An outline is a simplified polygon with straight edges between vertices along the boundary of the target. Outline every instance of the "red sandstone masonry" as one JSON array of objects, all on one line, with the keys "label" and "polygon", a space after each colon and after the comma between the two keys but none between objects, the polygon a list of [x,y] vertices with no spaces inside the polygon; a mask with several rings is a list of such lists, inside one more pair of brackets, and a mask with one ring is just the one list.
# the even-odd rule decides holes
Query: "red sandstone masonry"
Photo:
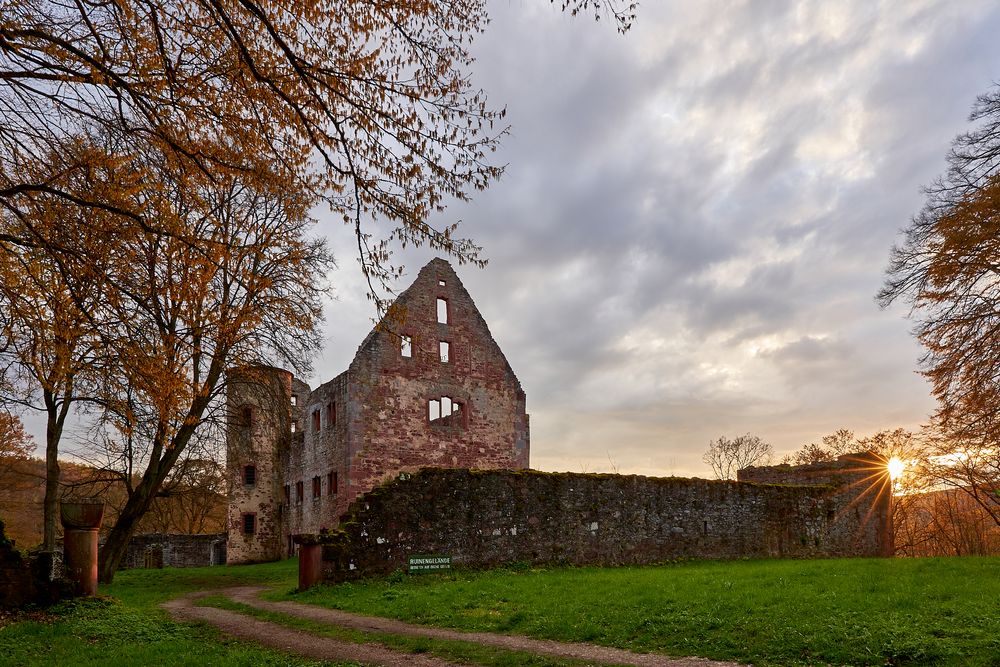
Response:
[{"label": "red sandstone masonry", "polygon": [[[436,258],[423,268],[412,285],[396,299],[392,312],[397,316],[382,322],[362,343],[348,370],[314,390],[279,369],[270,370],[279,379],[265,384],[266,401],[247,394],[254,387],[236,384],[229,391],[230,422],[239,425],[241,406],[270,402],[286,421],[285,432],[256,425],[250,435],[236,427],[229,430],[230,522],[228,563],[276,559],[292,553],[292,535],[336,528],[339,518],[359,495],[402,473],[429,466],[492,469],[526,469],[529,459],[529,426],[524,392],[472,299],[448,262]],[[443,423],[430,421],[428,401],[448,397],[462,403],[464,413]],[[253,488],[241,485],[238,469],[257,460],[259,481]],[[256,512],[258,536],[249,537],[241,532],[240,519],[246,512]],[[437,299],[447,302],[447,323],[438,323]],[[401,335],[412,339],[412,356],[401,355]],[[449,360],[441,362],[439,344],[449,343]],[[313,498],[313,479],[319,478],[320,495]],[[303,498],[297,498],[296,486],[303,484]],[[286,484],[290,490],[289,499],[283,497]],[[334,475],[337,492],[331,492]]]}]

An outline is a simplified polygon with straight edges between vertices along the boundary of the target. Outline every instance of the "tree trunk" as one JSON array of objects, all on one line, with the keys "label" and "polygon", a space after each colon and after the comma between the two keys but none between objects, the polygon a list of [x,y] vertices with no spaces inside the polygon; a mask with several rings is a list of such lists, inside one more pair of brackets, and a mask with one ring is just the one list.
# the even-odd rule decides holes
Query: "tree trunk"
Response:
[{"label": "tree trunk", "polygon": [[98,561],[98,578],[100,583],[109,584],[113,582],[114,575],[127,551],[128,544],[138,524],[150,506],[159,487],[160,482],[153,482],[148,473],[129,495],[127,502],[119,514],[99,554]]},{"label": "tree trunk", "polygon": [[62,423],[58,418],[56,406],[51,393],[46,392],[44,397],[47,411],[46,444],[46,482],[43,506],[43,551],[54,551],[56,546],[57,522],[60,515],[59,504],[60,470],[58,460],[58,454]]}]

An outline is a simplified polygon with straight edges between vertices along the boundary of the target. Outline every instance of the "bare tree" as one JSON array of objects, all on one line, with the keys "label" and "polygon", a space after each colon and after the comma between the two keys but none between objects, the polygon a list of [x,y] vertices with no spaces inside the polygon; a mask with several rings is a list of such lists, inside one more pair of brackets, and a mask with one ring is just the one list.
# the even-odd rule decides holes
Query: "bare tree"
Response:
[{"label": "bare tree", "polygon": [[[484,1],[372,3],[358,1],[265,3],[254,0],[120,0],[68,3],[51,0],[7,0],[0,17],[0,206],[18,210],[24,198],[43,191],[77,206],[113,213],[127,223],[154,227],[159,223],[140,208],[112,205],[87,193],[68,192],[47,179],[27,178],[21,164],[51,151],[72,135],[94,130],[123,131],[173,160],[192,161],[208,175],[239,169],[244,182],[255,188],[257,175],[281,173],[292,189],[307,190],[323,200],[355,230],[360,266],[374,289],[402,270],[388,265],[392,244],[426,244],[463,262],[482,263],[477,245],[456,236],[454,225],[434,225],[431,219],[451,199],[463,200],[498,179],[503,167],[488,163],[506,129],[503,110],[489,107],[485,94],[472,86],[468,73],[473,61],[468,45],[489,23]],[[612,0],[563,0],[563,9],[610,17],[625,31],[634,16],[635,3]],[[380,241],[373,240],[375,225],[385,226]]]},{"label": "bare tree", "polygon": [[[118,257],[103,225],[107,217],[96,213],[84,217],[83,210],[48,192],[37,192],[25,197],[16,211],[0,207],[0,236],[17,242],[0,243],[0,308],[5,315],[0,322],[0,354],[8,379],[16,390],[3,397],[20,409],[38,411],[46,416],[45,454],[47,478],[44,506],[44,549],[53,550],[56,538],[60,479],[59,445],[67,418],[81,395],[87,396],[99,366],[97,338],[92,325],[98,314],[98,305],[103,299],[104,270]],[[86,158],[87,150],[77,143],[37,161],[21,161],[29,177],[43,177],[51,184],[68,192],[89,192],[94,201],[102,198],[101,185],[107,175],[97,170],[71,169],[70,164]],[[59,247],[58,254],[49,252],[49,247]]]},{"label": "bare tree", "polygon": [[810,443],[804,446],[799,450],[783,457],[782,463],[797,465],[803,465],[828,461],[833,461],[841,455],[863,451],[865,447],[855,439],[854,432],[848,429],[839,429],[833,433],[822,438],[820,443]]},{"label": "bare tree", "polygon": [[[49,0],[8,0],[0,15],[0,262],[15,269],[26,252],[35,255],[58,289],[38,296],[44,304],[58,303],[82,325],[64,354],[47,343],[48,371],[24,374],[50,418],[47,443],[50,485],[58,485],[58,450],[66,415],[77,401],[118,416],[132,443],[140,435],[148,441],[140,480],[118,518],[100,567],[102,579],[109,580],[128,535],[161,487],[219,392],[227,363],[284,358],[300,364],[314,344],[318,268],[326,261],[322,245],[306,241],[303,212],[323,201],[355,231],[359,261],[374,299],[403,268],[390,265],[392,246],[426,244],[463,262],[485,265],[477,245],[456,235],[456,226],[433,221],[450,200],[463,200],[497,180],[503,169],[489,160],[506,131],[502,116],[469,81],[470,42],[489,22],[483,1],[361,3],[166,0],[66,3]],[[566,0],[563,9],[613,17],[623,31],[632,19],[635,5],[609,0]],[[259,214],[268,207],[286,217],[282,228],[243,219],[225,204],[227,195]],[[48,494],[45,523],[53,522],[55,494]],[[31,317],[23,316],[13,332],[32,332]],[[13,270],[0,278],[24,285],[26,277]],[[94,351],[113,359],[113,367],[99,367]],[[76,230],[95,243],[81,245]],[[244,298],[258,299],[253,313]]]},{"label": "bare tree", "polygon": [[723,436],[711,442],[708,449],[703,456],[703,461],[710,466],[716,479],[735,479],[738,470],[759,464],[764,465],[769,463],[773,454],[773,447],[759,438],[748,433],[737,437],[731,440]]},{"label": "bare tree", "polygon": [[884,307],[899,299],[911,305],[910,316],[916,321],[915,334],[926,350],[921,362],[922,372],[930,379],[938,407],[932,427],[932,454],[925,471],[942,485],[963,490],[1000,526],[1000,499],[995,494],[1000,485],[1000,306],[1000,152],[1000,85],[977,98],[969,118],[974,127],[956,138],[947,157],[948,171],[927,188],[925,206],[912,220],[902,243],[893,248],[885,285],[878,296]]}]

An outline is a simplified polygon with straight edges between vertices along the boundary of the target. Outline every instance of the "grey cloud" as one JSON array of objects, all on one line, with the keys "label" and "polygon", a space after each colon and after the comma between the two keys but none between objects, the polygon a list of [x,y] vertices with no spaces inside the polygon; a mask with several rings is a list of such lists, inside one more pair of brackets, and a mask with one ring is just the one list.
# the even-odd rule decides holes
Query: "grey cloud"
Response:
[{"label": "grey cloud", "polygon": [[[921,205],[920,188],[944,168],[943,153],[963,124],[973,98],[1000,75],[1000,8],[988,2],[907,4],[768,2],[642,4],[635,30],[620,38],[606,25],[570,19],[549,6],[496,4],[493,22],[479,41],[475,82],[507,106],[513,129],[498,158],[509,165],[504,179],[470,203],[452,206],[440,221],[464,220],[463,231],[485,246],[491,262],[486,271],[459,270],[527,391],[533,431],[533,461],[547,468],[607,467],[608,451],[623,471],[696,473],[709,438],[752,430],[786,451],[844,425],[859,431],[918,423],[931,408],[926,385],[914,372],[918,350],[898,312],[880,312],[873,302],[895,233]],[[367,307],[343,291],[334,340],[357,342],[345,332]],[[729,266],[743,267],[741,281],[720,282],[712,277]],[[430,257],[429,252],[408,250],[403,256],[414,270]]]}]

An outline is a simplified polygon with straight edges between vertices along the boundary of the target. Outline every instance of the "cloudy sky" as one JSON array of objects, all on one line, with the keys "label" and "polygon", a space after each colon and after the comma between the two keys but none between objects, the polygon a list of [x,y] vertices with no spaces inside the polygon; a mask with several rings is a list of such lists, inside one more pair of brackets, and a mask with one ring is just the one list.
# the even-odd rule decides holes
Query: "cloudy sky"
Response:
[{"label": "cloudy sky", "polygon": [[[974,97],[1000,79],[1000,6],[993,0],[843,0],[839,2],[751,1],[646,1],[630,33],[621,37],[609,22],[565,15],[546,0],[490,1],[491,23],[475,45],[474,83],[487,91],[494,106],[505,106],[512,129],[497,160],[508,165],[505,177],[469,204],[454,205],[434,223],[463,222],[462,231],[485,247],[488,268],[456,267],[526,390],[532,430],[531,464],[538,469],[708,476],[700,457],[712,438],[752,432],[786,453],[841,427],[866,435],[883,428],[916,427],[934,407],[926,384],[915,372],[919,353],[903,308],[881,311],[874,302],[893,241],[922,203],[921,187],[942,171],[950,140],[965,128]],[[339,297],[328,304],[324,351],[309,382],[315,386],[345,369],[375,315],[356,263],[351,230],[319,211],[319,233],[328,237],[341,265],[331,277]],[[433,254],[424,248],[396,254],[409,271],[397,288],[403,289]],[[28,419],[38,442],[44,442],[42,422]]]},{"label": "cloudy sky", "polygon": [[[492,23],[477,44],[474,78],[496,105],[506,105],[512,130],[498,159],[509,165],[504,178],[470,204],[452,206],[438,222],[463,221],[463,231],[486,248],[487,269],[458,269],[527,392],[532,431],[531,466],[546,470],[607,471],[708,476],[700,457],[712,438],[752,432],[785,453],[844,426],[860,434],[920,423],[934,407],[926,383],[915,371],[920,349],[911,338],[903,307],[882,312],[874,301],[893,241],[922,203],[921,187],[942,171],[949,142],[964,129],[973,99],[1000,78],[1000,5],[993,1],[799,2],[646,2],[629,34],[620,37],[609,23],[569,17],[543,0],[492,3]],[[350,230],[324,218],[320,223],[338,255],[337,299],[327,307],[326,346],[311,385],[343,371],[372,322],[352,249]],[[419,250],[396,255],[409,269],[404,286],[433,254]]]}]

